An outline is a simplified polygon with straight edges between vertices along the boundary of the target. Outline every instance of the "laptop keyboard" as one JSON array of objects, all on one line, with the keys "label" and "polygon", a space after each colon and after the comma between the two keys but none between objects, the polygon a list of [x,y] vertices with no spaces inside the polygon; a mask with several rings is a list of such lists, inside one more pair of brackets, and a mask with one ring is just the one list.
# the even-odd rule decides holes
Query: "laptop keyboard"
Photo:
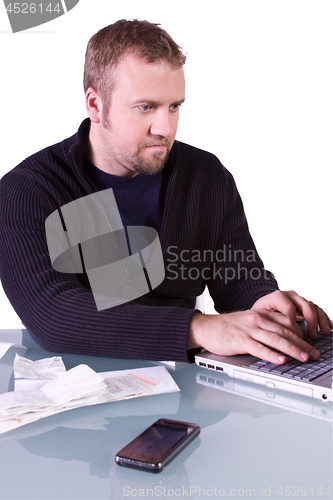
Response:
[{"label": "laptop keyboard", "polygon": [[264,360],[259,360],[250,365],[249,367],[259,370],[262,372],[268,372],[281,375],[288,378],[310,382],[332,370],[332,335],[325,335],[319,332],[318,333],[318,339],[306,339],[307,343],[308,343],[320,351],[321,355],[320,359],[316,361],[301,362],[287,355],[287,361],[285,364],[281,365],[274,364]]}]

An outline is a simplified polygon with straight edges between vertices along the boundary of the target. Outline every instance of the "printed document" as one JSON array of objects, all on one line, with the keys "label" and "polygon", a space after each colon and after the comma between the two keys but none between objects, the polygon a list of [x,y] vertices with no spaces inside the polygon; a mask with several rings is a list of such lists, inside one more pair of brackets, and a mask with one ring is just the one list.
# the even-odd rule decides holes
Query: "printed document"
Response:
[{"label": "printed document", "polygon": [[[79,365],[66,372],[61,357],[48,358],[34,362],[16,355],[14,363],[15,391],[6,393],[0,395],[0,434],[45,417],[75,408],[143,396],[179,391],[178,387],[165,367],[161,366],[101,373],[97,373],[86,365]],[[28,378],[19,379],[24,376]]]}]

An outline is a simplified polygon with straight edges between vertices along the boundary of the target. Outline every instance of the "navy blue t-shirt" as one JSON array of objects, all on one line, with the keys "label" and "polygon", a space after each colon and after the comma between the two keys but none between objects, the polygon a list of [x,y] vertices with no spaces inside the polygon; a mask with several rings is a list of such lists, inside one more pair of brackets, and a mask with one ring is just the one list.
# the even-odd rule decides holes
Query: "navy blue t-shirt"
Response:
[{"label": "navy blue t-shirt", "polygon": [[146,226],[154,228],[159,233],[161,228],[163,212],[161,197],[160,197],[163,176],[161,170],[159,173],[152,175],[139,174],[130,178],[111,175],[99,169],[95,166],[85,156],[85,172],[90,184],[94,190],[99,191],[106,189],[112,188],[124,227],[128,225]]}]

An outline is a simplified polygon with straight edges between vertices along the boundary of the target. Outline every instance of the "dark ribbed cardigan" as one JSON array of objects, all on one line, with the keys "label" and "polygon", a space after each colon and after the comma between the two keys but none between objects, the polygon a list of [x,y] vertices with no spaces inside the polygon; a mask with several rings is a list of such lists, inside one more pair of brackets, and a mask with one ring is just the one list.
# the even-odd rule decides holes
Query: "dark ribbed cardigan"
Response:
[{"label": "dark ribbed cardigan", "polygon": [[75,135],[28,158],[3,177],[0,183],[0,277],[5,291],[16,312],[35,341],[48,351],[64,353],[76,353],[119,358],[188,360],[187,341],[189,326],[194,310],[195,299],[207,286],[219,313],[249,309],[257,299],[278,289],[273,276],[264,269],[249,232],[243,206],[232,176],[214,155],[177,141],[173,145],[165,170],[168,180],[160,239],[163,252],[166,275],[164,280],[156,289],[137,300],[98,312],[86,275],[80,274],[64,274],[53,270],[49,256],[45,233],[45,219],[55,210],[69,202],[93,192],[84,172],[82,140],[89,130],[90,122],[85,120]]}]

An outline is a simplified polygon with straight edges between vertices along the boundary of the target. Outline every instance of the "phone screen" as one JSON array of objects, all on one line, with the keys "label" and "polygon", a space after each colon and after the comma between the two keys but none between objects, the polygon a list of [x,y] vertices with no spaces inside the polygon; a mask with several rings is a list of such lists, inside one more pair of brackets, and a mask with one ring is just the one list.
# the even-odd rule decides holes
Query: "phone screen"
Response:
[{"label": "phone screen", "polygon": [[122,454],[125,456],[129,456],[134,459],[155,463],[160,461],[175,446],[188,434],[186,427],[172,427],[157,423],[155,423],[122,450]]}]

